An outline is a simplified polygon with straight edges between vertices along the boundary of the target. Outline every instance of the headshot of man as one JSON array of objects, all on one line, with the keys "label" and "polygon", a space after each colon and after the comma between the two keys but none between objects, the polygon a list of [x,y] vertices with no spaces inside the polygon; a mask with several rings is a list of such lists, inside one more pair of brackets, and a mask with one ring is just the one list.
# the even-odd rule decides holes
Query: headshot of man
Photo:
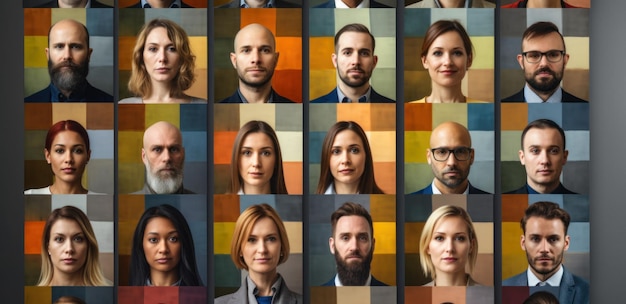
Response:
[{"label": "headshot of man", "polygon": [[513,2],[506,4],[502,4],[500,8],[582,8],[584,7],[575,6],[568,3],[563,0],[517,0]]},{"label": "headshot of man", "polygon": [[40,8],[113,8],[113,7],[102,3],[95,0],[51,0],[33,7]]},{"label": "headshot of man", "polygon": [[48,46],[45,50],[48,63],[48,70],[51,82],[47,87],[25,98],[25,102],[113,102],[113,96],[89,84],[87,77],[89,70],[89,61],[93,50],[89,46],[89,33],[87,27],[78,21],[71,19],[63,19],[55,23],[50,27],[48,35]]},{"label": "headshot of man", "polygon": [[366,208],[359,204],[351,202],[346,202],[331,215],[332,235],[329,239],[329,246],[331,254],[335,256],[337,275],[321,286],[389,286],[379,281],[371,275],[370,271],[375,245],[375,240],[373,236],[373,222],[371,216]]},{"label": "headshot of man", "polygon": [[141,151],[141,156],[145,166],[146,172],[146,180],[144,188],[139,192],[134,194],[192,194],[195,193],[183,187],[183,181],[185,153],[181,131],[174,125],[165,121],[159,121],[147,128],[144,133],[143,140],[143,147]]},{"label": "headshot of man", "polygon": [[536,22],[527,28],[524,32],[522,38],[522,42],[521,53],[517,55],[517,60],[524,74],[525,81],[525,85],[519,92],[501,100],[504,102],[550,103],[568,102],[588,102],[571,94],[561,88],[561,82],[564,76],[565,68],[569,59],[569,55],[566,51],[565,42],[563,36],[556,25],[550,22]]},{"label": "headshot of man", "polygon": [[521,163],[525,168],[527,178],[525,185],[516,190],[504,194],[578,194],[562,186],[560,179],[562,170],[567,161],[568,153],[566,149],[565,132],[558,124],[551,120],[547,119],[538,119],[528,124],[522,132],[521,139],[521,149],[518,154]]},{"label": "headshot of man", "polygon": [[540,201],[529,206],[520,222],[523,232],[520,243],[522,248],[525,252],[528,263],[528,270],[502,281],[502,286],[559,286],[559,303],[563,304],[576,303],[589,303],[589,283],[584,279],[573,274],[563,265],[564,254],[570,247],[570,238],[568,231],[571,216],[557,204],[552,202]]},{"label": "headshot of man", "polygon": [[142,0],[126,8],[193,8],[193,7],[185,3],[180,0]]},{"label": "headshot of man", "polygon": [[[302,6],[293,1],[281,0],[233,0],[215,8],[298,8]],[[296,1],[300,4],[301,0]]]},{"label": "headshot of man", "polygon": [[406,6],[406,8],[494,8],[496,4],[485,0],[420,0],[412,4]]},{"label": "headshot of man", "polygon": [[334,52],[331,56],[332,62],[337,72],[338,80],[337,87],[327,94],[311,101],[311,103],[360,103],[364,102],[383,103],[393,103],[395,101],[377,93],[370,84],[370,79],[378,61],[378,57],[374,54],[375,44],[375,39],[366,26],[358,23],[352,23],[344,26],[337,32],[334,38]]},{"label": "headshot of man", "polygon": [[433,182],[424,188],[410,194],[488,194],[488,192],[479,189],[472,186],[468,179],[470,168],[474,160],[474,149],[472,148],[471,137],[467,128],[457,122],[449,121],[439,124],[432,132],[430,138],[430,148],[426,150],[428,164],[430,165],[434,176]]},{"label": "headshot of man", "polygon": [[276,43],[274,35],[269,29],[262,25],[257,23],[252,23],[239,30],[234,39],[234,50],[230,54],[230,59],[234,69],[237,71],[238,79],[238,88],[233,95],[220,101],[220,103],[293,103],[293,101],[279,95],[272,87],[272,78],[279,59],[279,54],[276,50]]},{"label": "headshot of man", "polygon": [[393,7],[376,1],[370,0],[330,0],[323,3],[314,6],[314,8],[390,8]]}]

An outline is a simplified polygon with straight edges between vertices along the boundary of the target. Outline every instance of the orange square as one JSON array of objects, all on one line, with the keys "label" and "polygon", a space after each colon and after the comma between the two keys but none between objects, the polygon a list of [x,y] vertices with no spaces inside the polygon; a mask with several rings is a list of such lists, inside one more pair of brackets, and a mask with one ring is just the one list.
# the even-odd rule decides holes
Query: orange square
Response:
[{"label": "orange square", "polygon": [[301,162],[283,162],[283,169],[286,186],[289,194],[303,194],[303,167]]},{"label": "orange square", "polygon": [[425,104],[405,104],[404,121],[404,125],[405,131],[428,131],[432,130],[432,104],[423,103]]},{"label": "orange square", "polygon": [[396,194],[396,177],[395,162],[375,162],[374,167],[375,179],[378,186],[382,189],[385,194]]},{"label": "orange square", "polygon": [[236,139],[237,132],[215,132],[214,137],[214,165],[222,164],[229,165],[231,161],[232,150],[234,145],[235,137]]},{"label": "orange square", "polygon": [[431,287],[410,286],[412,287],[405,287],[405,304],[426,303],[435,303],[432,299]]},{"label": "orange square", "polygon": [[523,130],[528,122],[528,108],[526,103],[501,103],[501,130]]},{"label": "orange square", "polygon": [[240,213],[239,200],[239,195],[233,194],[227,195],[214,195],[214,222],[236,222],[238,218]]},{"label": "orange square", "polygon": [[24,254],[41,254],[41,249],[42,244],[43,230],[45,225],[45,221],[27,221],[24,225]]},{"label": "orange square", "polygon": [[24,110],[25,130],[48,130],[52,124],[53,124],[51,120],[52,116],[52,103],[24,103]]},{"label": "orange square", "polygon": [[240,22],[241,28],[249,24],[254,23],[258,23],[266,27],[276,36],[276,9],[265,9],[261,10],[251,9],[252,10],[245,9],[241,9],[240,12]]},{"label": "orange square", "polygon": [[507,194],[502,196],[502,222],[519,222],[523,216],[528,205],[528,195],[524,194]]},{"label": "orange square", "polygon": [[47,36],[49,28],[51,25],[51,16],[52,10],[43,8],[44,9],[24,9],[24,36]]},{"label": "orange square", "polygon": [[144,131],[145,127],[145,107],[143,104],[139,105],[125,105],[121,104],[123,105],[118,105],[118,131]]}]

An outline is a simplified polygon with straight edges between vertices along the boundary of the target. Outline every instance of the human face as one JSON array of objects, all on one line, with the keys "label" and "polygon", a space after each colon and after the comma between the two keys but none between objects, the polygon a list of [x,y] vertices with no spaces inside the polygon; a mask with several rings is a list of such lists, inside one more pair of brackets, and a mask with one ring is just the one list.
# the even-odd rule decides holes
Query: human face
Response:
[{"label": "human face", "polygon": [[563,148],[563,139],[557,129],[549,128],[542,129],[536,128],[532,128],[527,131],[523,140],[523,150],[518,151],[521,164],[525,166],[528,185],[541,193],[548,193],[557,188],[560,183],[559,179],[563,168],[567,161],[568,151]]},{"label": "human face", "polygon": [[371,253],[373,253],[375,239],[374,241],[368,221],[364,217],[355,215],[348,215],[340,217],[336,224],[334,235],[329,240],[329,245],[331,253],[338,256],[346,265],[353,265],[362,264],[366,261],[369,265],[368,257],[371,262]]},{"label": "human face", "polygon": [[374,55],[373,44],[371,37],[366,33],[348,31],[342,34],[339,38],[336,48],[336,54],[332,54],[332,60],[333,64],[337,70],[338,75],[342,83],[348,87],[357,88],[369,88],[369,80],[376,65],[378,57]]},{"label": "human face", "polygon": [[272,276],[276,273],[276,269],[279,263],[282,245],[277,226],[271,218],[266,217],[259,219],[255,223],[249,236],[243,245],[242,250],[243,258],[246,265],[251,276],[266,275]]},{"label": "human face", "polygon": [[[470,168],[473,163],[474,157],[474,152],[472,148],[469,160],[458,161],[452,152],[445,161],[439,161],[434,158],[432,151],[428,148],[427,153],[427,160],[435,177],[435,186],[444,194],[460,194],[464,192],[467,187],[468,183],[467,179],[470,172]],[[453,150],[459,148],[471,148],[471,139],[468,131],[463,127],[454,123],[444,123],[431,132],[430,145],[430,149],[440,149]]]},{"label": "human face", "polygon": [[333,176],[335,189],[339,195],[347,193],[340,193],[342,189],[357,189],[360,180],[365,168],[365,163],[366,157],[363,142],[356,132],[349,130],[344,130],[336,134],[331,148],[330,163],[330,171]]},{"label": "human face", "polygon": [[530,217],[526,223],[526,232],[521,238],[521,248],[525,251],[528,263],[532,271],[537,277],[543,281],[549,278],[558,271],[560,265],[562,264],[564,253],[569,247],[570,237],[565,234],[565,228],[563,222],[559,219],[547,219],[539,217]]},{"label": "human face", "polygon": [[275,44],[273,35],[269,30],[262,26],[257,24],[252,24],[242,29],[237,35],[235,39],[235,50],[230,55],[231,63],[236,70],[241,84],[254,88],[267,87],[271,86],[271,80],[278,61],[279,54],[275,50]]},{"label": "human face", "polygon": [[54,269],[54,273],[66,275],[79,275],[85,264],[88,252],[88,241],[79,225],[75,220],[60,218],[50,227],[50,237],[47,250]]},{"label": "human face", "polygon": [[169,219],[162,217],[154,217],[148,221],[145,228],[143,238],[143,248],[146,261],[150,267],[151,272],[158,272],[166,274],[177,273],[177,267],[180,261],[181,249],[181,244],[179,238],[179,233]]},{"label": "human face", "polygon": [[462,218],[455,216],[447,216],[439,219],[434,228],[430,242],[426,251],[430,257],[435,269],[437,275],[442,274],[464,274],[466,265],[472,248],[471,240],[467,225]]},{"label": "human face", "polygon": [[51,80],[64,94],[68,95],[80,85],[84,82],[88,74],[90,56],[92,51],[88,46],[88,40],[87,35],[81,23],[71,20],[63,20],[56,23],[52,28],[49,34],[49,46],[45,49],[48,62],[48,69]]},{"label": "human face", "polygon": [[87,150],[85,143],[80,135],[77,132],[65,130],[58,133],[55,137],[51,145],[51,151],[45,150],[44,152],[47,163],[51,165],[52,171],[55,177],[55,182],[61,182],[71,185],[80,184],[86,166],[90,158],[90,151]]},{"label": "human face", "polygon": [[[528,63],[522,54],[518,54],[517,59],[520,66],[524,72],[524,76],[531,89],[540,95],[545,94],[551,95],[559,86],[563,76],[564,70],[569,58],[568,54],[564,55],[562,60],[558,62],[549,62],[544,55],[538,63]],[[523,52],[533,51],[546,52],[552,50],[560,50],[564,51],[565,47],[559,34],[555,32],[546,35],[524,40],[522,44],[522,48]]]},{"label": "human face", "polygon": [[153,9],[154,8],[169,8],[171,4],[175,0],[147,0],[147,1]]},{"label": "human face", "polygon": [[182,137],[176,128],[160,123],[150,128],[146,132],[144,136],[144,147],[142,150],[142,158],[146,167],[147,173],[147,180],[155,192],[162,194],[175,192],[182,185],[183,173],[183,168],[185,153],[182,143]]},{"label": "human face", "polygon": [[463,41],[458,32],[454,31],[449,31],[442,34],[435,39],[429,48],[427,54],[421,58],[423,67],[428,70],[431,81],[435,84],[442,87],[460,86],[468,68],[471,66],[472,60],[464,46]]},{"label": "human face", "polygon": [[276,154],[273,142],[267,134],[260,132],[255,132],[247,135],[242,142],[239,159],[239,173],[243,182],[242,186],[245,194],[270,194],[271,190],[270,181],[272,177],[276,163]]},{"label": "human face", "polygon": [[146,38],[143,53],[143,60],[146,70],[152,81],[156,82],[169,83],[175,79],[179,72],[181,64],[180,55],[174,44],[168,36],[166,28],[162,27],[156,27],[150,31]]}]

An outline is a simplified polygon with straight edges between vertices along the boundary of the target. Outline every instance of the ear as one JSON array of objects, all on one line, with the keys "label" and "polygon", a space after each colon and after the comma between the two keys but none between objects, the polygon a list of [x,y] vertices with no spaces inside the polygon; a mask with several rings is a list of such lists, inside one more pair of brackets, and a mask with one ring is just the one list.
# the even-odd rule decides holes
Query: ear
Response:
[{"label": "ear", "polygon": [[329,239],[329,247],[331,254],[335,255],[334,243],[334,239],[335,238],[331,237]]},{"label": "ear", "polygon": [[568,150],[564,150],[563,154],[563,158],[562,165],[565,165],[567,162],[568,155],[568,153],[569,155]]},{"label": "ear", "polygon": [[337,56],[334,52],[331,56],[331,60],[333,64],[334,67],[337,68]]},{"label": "ear", "polygon": [[470,166],[471,164],[472,166],[474,159],[475,151],[472,147],[469,161]]},{"label": "ear", "polygon": [[141,153],[141,157],[143,162],[146,163],[147,161],[147,157],[146,152],[144,148],[142,148]]},{"label": "ear", "polygon": [[44,147],[44,155],[47,162],[47,164],[51,164],[50,156],[50,152],[46,149]]},{"label": "ear", "polygon": [[525,57],[521,54],[518,54],[517,56],[517,60],[519,65],[522,70],[524,70],[524,61],[523,63],[524,58],[522,57]]},{"label": "ear", "polygon": [[372,70],[373,69],[377,66],[376,65],[378,60],[378,56],[376,55],[374,55],[373,58],[373,64],[374,62]]},{"label": "ear", "polygon": [[236,57],[237,57],[235,53],[231,52],[230,54],[230,58],[232,66],[236,69],[237,68],[236,61]]},{"label": "ear", "polygon": [[569,54],[566,53],[563,58],[563,63],[564,67],[566,66],[569,59]]},{"label": "ear", "polygon": [[91,48],[89,48],[88,57],[87,56],[88,60],[89,63],[90,60],[90,56],[92,55],[93,49]]},{"label": "ear", "polygon": [[90,160],[91,154],[91,150],[88,150],[87,154],[87,158],[86,162],[87,164]]},{"label": "ear", "polygon": [[45,52],[47,60],[50,60],[49,49],[50,48],[45,48]]},{"label": "ear", "polygon": [[429,67],[428,63],[426,59],[426,56],[422,56],[421,59],[422,64],[424,68],[424,69],[428,69]]},{"label": "ear", "polygon": [[564,241],[565,245],[564,247],[564,251],[567,251],[569,248],[570,240],[570,236],[568,235],[566,235]]},{"label": "ear", "polygon": [[523,150],[519,150],[518,153],[519,159],[521,164],[524,165],[525,165],[525,157],[524,152]]},{"label": "ear", "polygon": [[473,56],[468,56],[466,68],[469,69],[471,66],[473,62]]},{"label": "ear", "polygon": [[432,153],[430,149],[427,149],[426,152],[427,152],[426,157],[427,155],[427,162],[430,166],[431,165],[432,159],[431,159],[432,157]]},{"label": "ear", "polygon": [[523,234],[521,237],[520,243],[521,247],[524,251],[526,251],[525,244],[525,238]]}]

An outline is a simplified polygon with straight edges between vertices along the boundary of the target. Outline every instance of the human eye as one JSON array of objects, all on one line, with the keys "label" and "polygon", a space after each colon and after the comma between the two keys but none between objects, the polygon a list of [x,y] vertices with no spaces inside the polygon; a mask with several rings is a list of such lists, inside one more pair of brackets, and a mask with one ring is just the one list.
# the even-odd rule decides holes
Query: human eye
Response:
[{"label": "human eye", "polygon": [[463,56],[464,54],[465,53],[461,50],[455,50],[454,52],[453,50],[453,55],[458,56]]},{"label": "human eye", "polygon": [[340,239],[344,241],[349,241],[350,237],[347,235],[342,235],[341,234]]},{"label": "human eye", "polygon": [[177,243],[179,239],[178,236],[170,236],[168,239],[169,241],[175,243],[176,241]]},{"label": "human eye", "polygon": [[265,47],[261,49],[262,54],[263,53],[268,54],[272,52],[271,48],[267,47]]},{"label": "human eye", "polygon": [[60,236],[57,236],[53,238],[53,241],[56,242],[60,243],[64,241],[64,237]]},{"label": "human eye", "polygon": [[56,148],[54,151],[57,153],[61,154],[65,152],[65,149],[63,148]]},{"label": "human eye", "polygon": [[269,150],[262,150],[261,153],[262,155],[268,157],[266,156],[271,156],[272,154],[273,153]]},{"label": "human eye", "polygon": [[553,147],[549,149],[549,153],[553,155],[556,155],[560,153],[560,149],[557,147]]},{"label": "human eye", "polygon": [[244,149],[246,150],[242,150],[241,153],[244,156],[250,156],[252,153],[252,151],[248,149]]},{"label": "human eye", "polygon": [[79,147],[77,147],[73,149],[72,152],[78,154],[83,154],[84,150],[81,148]]},{"label": "human eye", "polygon": [[175,52],[177,51],[176,47],[172,46],[170,46],[166,49],[170,52]]},{"label": "human eye", "polygon": [[332,150],[331,148],[331,154],[336,155],[340,154],[341,153],[341,149],[337,148],[333,148]]},{"label": "human eye", "polygon": [[551,237],[549,237],[548,240],[549,243],[555,243],[559,241],[559,238],[555,236]]},{"label": "human eye", "polygon": [[432,238],[436,241],[444,241],[445,238],[444,237],[440,235],[437,235]]},{"label": "human eye", "polygon": [[438,57],[443,55],[443,52],[440,50],[434,50],[432,53],[432,55]]},{"label": "human eye", "polygon": [[556,61],[556,60],[560,59],[562,53],[561,52],[561,51],[556,50],[552,50],[548,52],[547,52],[546,56],[552,61]]},{"label": "human eye", "polygon": [[540,237],[536,236],[531,236],[530,239],[531,241],[536,243],[540,242]]},{"label": "human eye", "polygon": [[247,240],[248,243],[255,243],[257,239],[254,237],[249,237]]},{"label": "human eye", "polygon": [[540,150],[536,147],[531,147],[530,146],[529,151],[531,154],[535,154],[535,155],[540,153]]},{"label": "human eye", "polygon": [[466,241],[466,237],[462,235],[458,235],[460,236],[456,236],[455,239],[460,242],[464,242]]},{"label": "human eye", "polygon": [[448,156],[449,152],[449,150],[442,148],[437,148],[436,150],[435,148],[433,152],[437,158],[444,158]]},{"label": "human eye", "polygon": [[170,153],[176,153],[180,152],[181,149],[179,148],[181,147],[175,146],[171,147],[168,148],[168,149]]},{"label": "human eye", "polygon": [[365,242],[369,241],[369,239],[367,235],[361,235],[360,234],[359,239],[361,242]]},{"label": "human eye", "polygon": [[361,50],[359,53],[360,56],[369,57],[370,55],[371,54],[369,50]]},{"label": "human eye", "polygon": [[152,151],[156,153],[161,153],[163,149],[162,147],[154,147],[153,146]]},{"label": "human eye", "polygon": [[85,238],[81,235],[80,235],[73,237],[72,241],[73,240],[75,242],[80,243],[84,242]]},{"label": "human eye", "polygon": [[266,239],[271,242],[275,242],[277,241],[277,237],[275,236],[271,236]]},{"label": "human eye", "polygon": [[352,53],[352,51],[348,49],[345,50],[341,53],[346,56],[350,56]]},{"label": "human eye", "polygon": [[355,154],[356,154],[360,153],[360,149],[357,147],[351,147],[350,149],[350,153]]},{"label": "human eye", "polygon": [[527,59],[534,61],[536,61],[540,60],[541,57],[541,53],[537,51],[528,51],[530,52],[526,52],[526,55]]},{"label": "human eye", "polygon": [[147,50],[150,52],[156,52],[157,50],[157,48],[156,47],[151,45],[152,46],[148,46]]}]

